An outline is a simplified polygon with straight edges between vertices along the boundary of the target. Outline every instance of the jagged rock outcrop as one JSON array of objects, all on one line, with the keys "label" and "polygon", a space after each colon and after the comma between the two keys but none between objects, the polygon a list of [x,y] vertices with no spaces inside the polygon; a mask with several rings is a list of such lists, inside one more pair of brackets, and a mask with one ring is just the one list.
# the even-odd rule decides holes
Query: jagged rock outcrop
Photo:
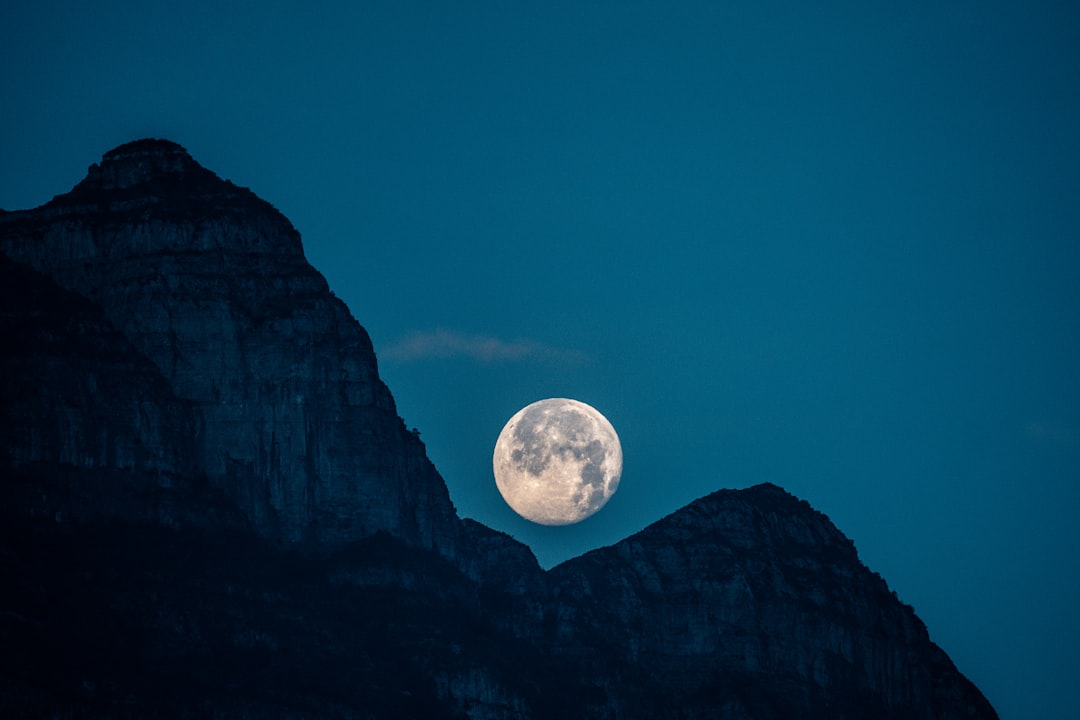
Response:
[{"label": "jagged rock outcrop", "polygon": [[127,340],[156,366],[178,396],[193,405],[198,423],[195,439],[197,467],[234,500],[263,534],[292,541],[346,542],[383,530],[424,546],[453,552],[458,522],[443,482],[431,465],[419,440],[404,429],[389,392],[379,378],[370,338],[304,257],[298,233],[274,207],[198,165],[179,145],[163,140],[140,140],[114,149],[72,190],[37,209],[0,215],[1,252],[46,274],[59,285],[93,300]]},{"label": "jagged rock outcrop", "polygon": [[622,541],[544,572],[526,546],[475,521],[458,519],[443,483],[416,436],[406,430],[378,373],[369,337],[304,258],[297,231],[271,206],[198,165],[180,146],[147,139],[112,150],[72,191],[35,210],[0,214],[0,543],[0,715],[13,717],[448,718],[619,718],[990,720],[997,717],[986,700],[931,641],[921,620],[860,562],[852,543],[822,514],[773,485],[712,493]]}]

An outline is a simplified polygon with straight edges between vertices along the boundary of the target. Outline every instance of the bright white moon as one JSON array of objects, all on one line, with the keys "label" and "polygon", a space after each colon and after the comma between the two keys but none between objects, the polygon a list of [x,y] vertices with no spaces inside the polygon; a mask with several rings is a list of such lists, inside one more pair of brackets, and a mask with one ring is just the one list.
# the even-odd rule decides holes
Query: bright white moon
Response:
[{"label": "bright white moon", "polygon": [[530,404],[515,414],[503,428],[495,445],[493,467],[497,488],[510,507],[524,518],[543,525],[564,525],[578,522],[592,515],[605,505],[618,487],[622,468],[622,450],[617,434],[608,420],[590,405],[571,399],[553,398]]}]

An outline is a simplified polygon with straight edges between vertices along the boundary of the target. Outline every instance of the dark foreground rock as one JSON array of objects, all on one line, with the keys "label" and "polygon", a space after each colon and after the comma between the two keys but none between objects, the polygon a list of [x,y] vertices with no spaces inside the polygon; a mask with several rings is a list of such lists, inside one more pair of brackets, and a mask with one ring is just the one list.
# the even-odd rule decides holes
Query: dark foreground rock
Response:
[{"label": "dark foreground rock", "polygon": [[543,572],[527,548],[504,534],[457,516],[441,478],[394,409],[366,333],[304,258],[298,234],[281,214],[247,190],[217,178],[172,142],[144,139],[110,151],[73,190],[32,211],[0,212],[0,573],[0,717],[447,718],[996,718],[993,708],[930,639],[922,621],[858,560],[854,547],[825,516],[773,485],[713,493],[617,544]]}]

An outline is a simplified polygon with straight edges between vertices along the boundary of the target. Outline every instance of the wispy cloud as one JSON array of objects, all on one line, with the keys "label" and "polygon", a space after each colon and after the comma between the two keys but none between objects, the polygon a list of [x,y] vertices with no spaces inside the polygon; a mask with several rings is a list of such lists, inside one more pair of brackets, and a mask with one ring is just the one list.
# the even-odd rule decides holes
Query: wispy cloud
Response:
[{"label": "wispy cloud", "polygon": [[431,358],[442,359],[465,358],[484,363],[491,363],[530,360],[543,362],[580,364],[587,361],[587,356],[581,352],[554,347],[529,339],[507,340],[490,336],[463,333],[451,330],[441,329],[428,332],[414,332],[392,343],[380,351],[380,357],[397,362],[408,362]]},{"label": "wispy cloud", "polygon": [[1072,445],[1080,442],[1080,427],[1072,425],[1050,422],[1036,421],[1028,423],[1024,429],[1027,436],[1034,438]]}]

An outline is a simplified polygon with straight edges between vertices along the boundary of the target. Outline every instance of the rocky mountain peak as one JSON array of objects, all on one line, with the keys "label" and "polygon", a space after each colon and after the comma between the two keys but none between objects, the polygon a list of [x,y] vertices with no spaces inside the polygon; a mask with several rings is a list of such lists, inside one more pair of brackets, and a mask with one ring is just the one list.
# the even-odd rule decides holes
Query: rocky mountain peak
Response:
[{"label": "rocky mountain peak", "polygon": [[[631,677],[645,665],[649,672],[630,683],[613,702],[628,717],[672,717],[671,707],[709,709],[691,717],[920,718],[995,718],[995,712],[978,690],[958,673],[944,652],[931,642],[925,624],[888,587],[884,579],[860,563],[853,543],[822,513],[773,484],[761,484],[742,490],[720,490],[693,502],[613,546],[596,550],[557,566],[547,575],[553,600],[547,611],[553,652],[597,673],[583,676],[599,686],[612,676]],[[619,627],[620,632],[603,635],[604,651],[582,629]],[[642,691],[651,681],[666,688],[661,696]],[[746,688],[769,686],[767,702]],[[704,698],[725,698],[722,711]]]},{"label": "rocky mountain peak", "polygon": [[179,175],[189,172],[203,170],[179,144],[163,139],[141,139],[117,147],[104,155],[101,163],[91,166],[85,184],[102,189],[123,189],[170,175]]},{"label": "rocky mountain peak", "polygon": [[[192,405],[196,414],[195,465],[247,515],[262,535],[290,541],[349,542],[382,530],[424,547],[438,545],[451,553],[459,527],[444,484],[424,455],[422,444],[406,430],[379,375],[370,338],[305,258],[297,230],[275,207],[200,166],[178,143],[147,139],[126,144],[107,152],[74,189],[41,207],[0,216],[0,252],[43,273],[63,289],[87,297],[136,350],[150,360],[179,399]],[[86,456],[80,461],[89,466],[108,464],[108,458]]]},{"label": "rocky mountain peak", "polygon": [[201,165],[179,144],[165,139],[142,139],[119,146],[105,153],[100,162],[90,166],[84,179],[70,192],[54,199],[50,206],[83,205],[88,203],[109,204],[144,197],[151,197],[158,201],[195,196],[240,199],[250,202],[256,199],[253,194],[222,179]]},{"label": "rocky mountain peak", "polygon": [[[202,166],[179,144],[165,139],[142,139],[119,146],[105,153],[100,162],[90,166],[85,177],[69,191],[56,196],[41,208],[0,214],[9,228],[36,223],[39,235],[43,223],[54,223],[68,217],[80,225],[90,221],[144,226],[140,241],[133,247],[114,242],[98,248],[99,254],[115,256],[213,250],[303,255],[300,236],[288,219],[273,206],[247,188],[238,186]],[[161,232],[157,225],[164,223],[182,232]]]}]

